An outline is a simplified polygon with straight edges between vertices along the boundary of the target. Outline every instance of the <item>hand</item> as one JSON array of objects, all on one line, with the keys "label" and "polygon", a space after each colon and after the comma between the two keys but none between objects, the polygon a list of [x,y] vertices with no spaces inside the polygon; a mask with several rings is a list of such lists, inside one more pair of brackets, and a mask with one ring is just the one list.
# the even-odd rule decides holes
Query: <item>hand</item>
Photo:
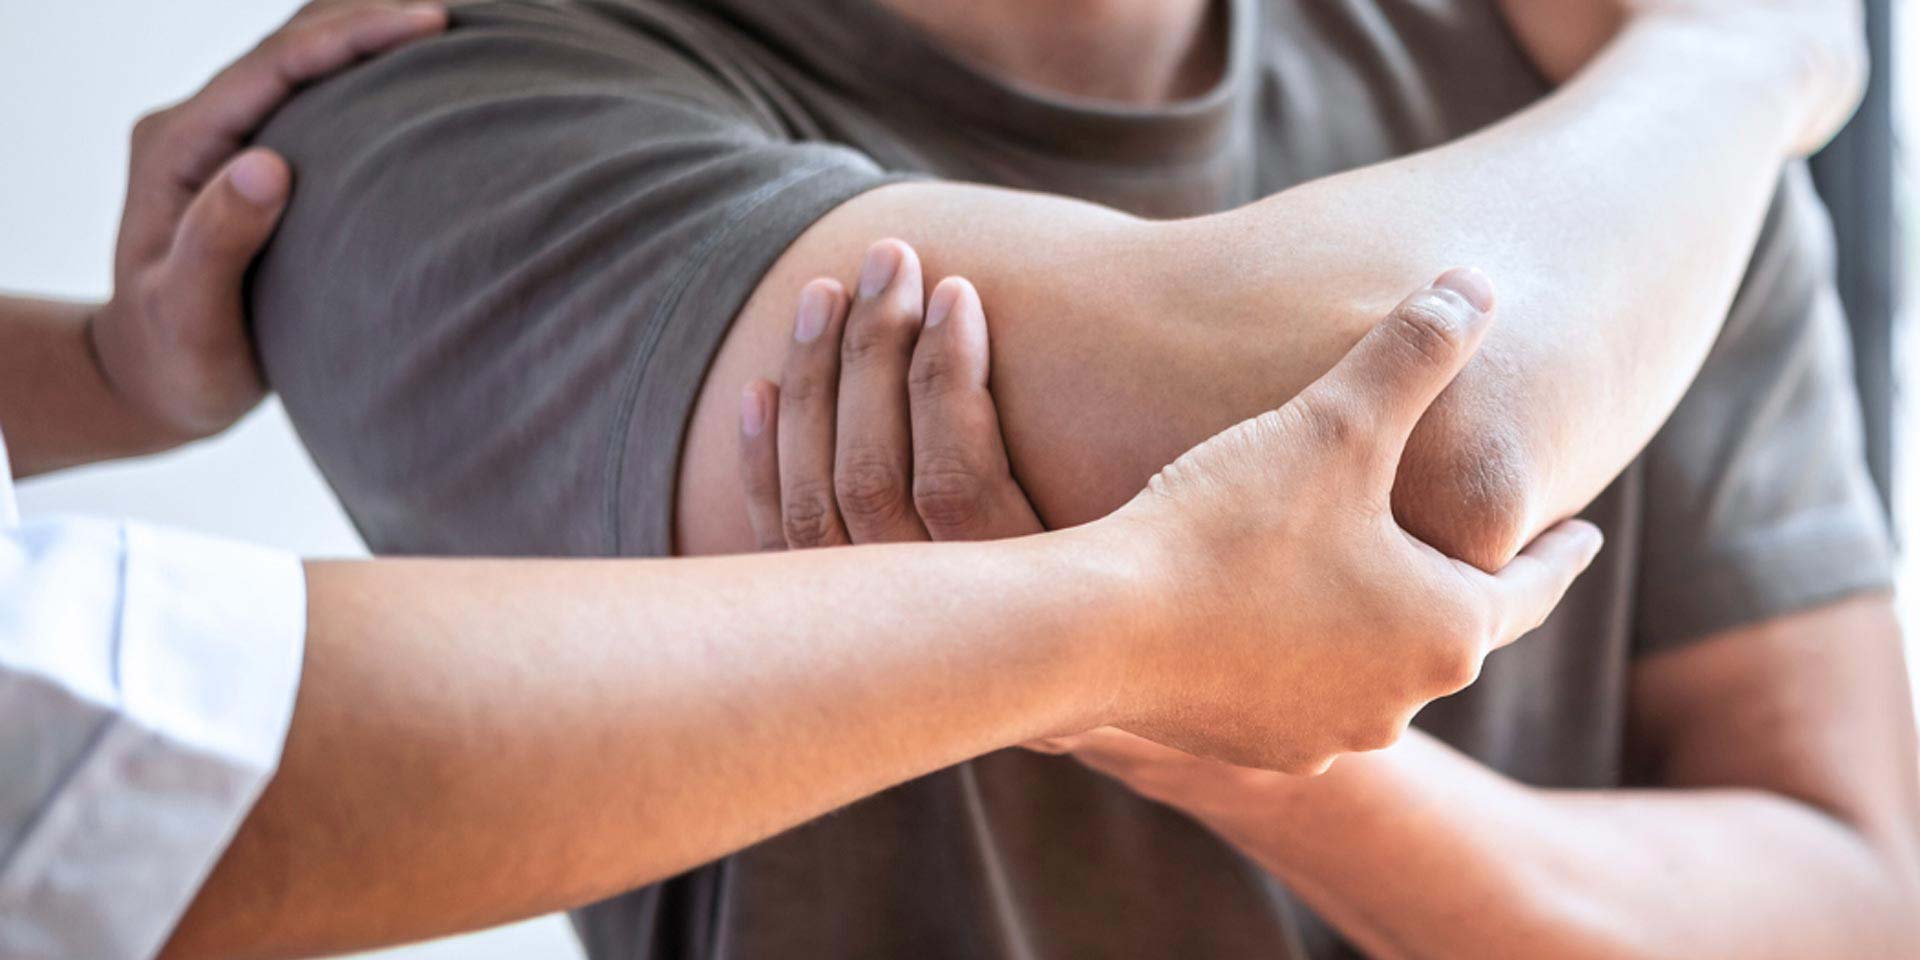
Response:
[{"label": "hand", "polygon": [[244,325],[242,289],[247,269],[273,230],[288,200],[292,177],[285,161],[267,149],[241,150],[259,125],[298,87],[374,54],[445,29],[448,15],[439,4],[340,0],[309,6],[185,102],[143,118],[133,131],[130,182],[115,260],[115,294],[90,320],[91,343],[102,375],[160,448],[219,433],[259,402],[265,390]]},{"label": "hand", "polygon": [[1320,772],[1339,754],[1393,744],[1419,708],[1474,681],[1485,655],[1540,624],[1601,546],[1597,529],[1575,520],[1549,530],[1494,576],[1442,555],[1405,532],[1392,517],[1388,497],[1401,452],[1414,425],[1475,350],[1490,321],[1492,290],[1477,273],[1453,270],[1403,302],[1332,370],[1283,407],[1228,429],[1177,459],[1127,506],[1091,527],[1109,552],[1160,550],[1149,579],[1163,612],[1149,641],[1129,663],[1115,697],[1117,726],[1194,754],[1286,772]]},{"label": "hand", "polygon": [[[1078,532],[1104,556],[1152,556],[1147,593],[1162,599],[1153,639],[1123,670],[1110,713],[1122,725],[1168,744],[1261,767],[1317,773],[1339,752],[1383,746],[1397,737],[1420,705],[1470,683],[1485,653],[1539,623],[1598,548],[1598,531],[1577,521],[1551,531],[1496,577],[1440,555],[1400,530],[1387,507],[1392,478],[1406,434],[1471,353],[1487,321],[1468,299],[1491,299],[1478,276],[1458,271],[1405,302],[1339,366],[1288,406],[1231,429],[1181,458],[1125,509]],[[989,393],[985,318],[970,284],[948,279],[937,289],[921,324],[919,263],[906,246],[889,240],[871,250],[855,302],[832,280],[816,281],[806,289],[781,385],[750,383],[743,394],[741,461],[753,524],[764,548],[810,547],[890,540],[994,538],[1037,532],[1041,527],[1009,472]]]},{"label": "hand", "polygon": [[1522,46],[1549,80],[1565,81],[1595,56],[1627,23],[1666,25],[1676,29],[1701,52],[1725,48],[1741,59],[1764,59],[1779,65],[1789,87],[1789,108],[1794,123],[1793,150],[1800,155],[1812,153],[1832,138],[1852,115],[1864,91],[1868,70],[1863,8],[1858,0],[1503,0],[1503,10]]},{"label": "hand", "polygon": [[1272,799],[1276,786],[1282,790],[1298,789],[1297,784],[1324,783],[1326,779],[1309,780],[1267,770],[1238,766],[1189,754],[1113,727],[1102,727],[1082,734],[1039,741],[1026,745],[1035,752],[1071,756],[1091,770],[1115,779],[1143,797],[1184,811],[1197,817],[1206,817],[1216,806],[1236,804],[1249,798]]},{"label": "hand", "polygon": [[887,239],[868,250],[854,297],[832,279],[815,280],[804,289],[780,386],[761,380],[746,385],[742,400],[741,467],[752,526],[763,549],[803,548],[886,541],[999,539],[1041,532],[1041,523],[1012,475],[988,385],[989,357],[986,319],[976,290],[963,278],[948,278],[936,286],[923,311],[921,267],[911,246]]}]

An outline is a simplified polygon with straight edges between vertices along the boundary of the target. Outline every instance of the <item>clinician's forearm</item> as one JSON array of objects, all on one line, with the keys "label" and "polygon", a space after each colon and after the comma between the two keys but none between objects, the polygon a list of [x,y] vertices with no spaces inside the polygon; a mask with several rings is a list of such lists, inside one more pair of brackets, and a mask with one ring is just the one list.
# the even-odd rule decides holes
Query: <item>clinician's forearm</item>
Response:
[{"label": "clinician's forearm", "polygon": [[681,480],[680,548],[693,553],[750,545],[732,472],[734,408],[741,383],[776,371],[792,322],[795,293],[814,275],[844,277],[873,238],[899,234],[923,254],[929,278],[962,274],[977,283],[994,329],[994,387],[1016,472],[1046,521],[1057,526],[1097,517],[1125,500],[1160,466],[1209,433],[1292,395],[1330,366],[1395,299],[1453,265],[1479,266],[1499,287],[1502,316],[1478,358],[1417,433],[1396,499],[1405,523],[1444,550],[1489,566],[1504,560],[1549,519],[1576,510],[1626,464],[1679,397],[1719,328],[1789,146],[1792,130],[1772,92],[1788,88],[1758,59],[1664,26],[1632,30],[1572,84],[1527,111],[1474,137],[1414,156],[1306,185],[1229,214],[1177,222],[1148,222],[1062,198],[945,184],[907,184],[879,189],[843,205],[797,241],[758,288],[711,372],[693,423]]},{"label": "clinician's forearm", "polygon": [[1534,790],[1507,779],[1418,734],[1383,754],[1345,759],[1319,783],[1304,784],[1269,778],[1269,788],[1245,790],[1206,807],[1201,819],[1285,882],[1367,954],[1385,960],[1428,960],[1464,956],[1548,956],[1568,958],[1768,958],[1909,956],[1915,944],[1912,881],[1863,839],[1861,833],[1822,812],[1774,794],[1745,790],[1579,792]]},{"label": "clinician's forearm", "polygon": [[87,463],[154,452],[173,444],[158,426],[136,416],[103,375],[90,343],[87,325],[93,306],[13,297],[0,297],[0,421],[16,475],[23,477]]},{"label": "clinician's forearm", "polygon": [[312,566],[309,656],[282,766],[176,935],[170,957],[284,956],[332,953],[484,926],[592,901],[682,871],[885,787],[978,754],[1088,723],[1114,661],[1112,644],[1140,621],[1113,601],[1128,576],[1110,551],[1060,547],[1052,536],[988,545],[912,545],[687,561],[579,562],[389,562]]}]

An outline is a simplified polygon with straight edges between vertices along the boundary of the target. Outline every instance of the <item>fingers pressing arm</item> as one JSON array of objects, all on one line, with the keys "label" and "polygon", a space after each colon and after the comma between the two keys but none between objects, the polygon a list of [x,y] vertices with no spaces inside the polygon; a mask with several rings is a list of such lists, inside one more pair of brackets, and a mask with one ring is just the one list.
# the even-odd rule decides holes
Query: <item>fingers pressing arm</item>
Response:
[{"label": "fingers pressing arm", "polygon": [[[1183,587],[1166,591],[1167,646],[1128,665],[1124,700],[1148,707],[1121,727],[1183,750],[1247,765],[1307,773],[1322,771],[1340,753],[1383,748],[1398,739],[1418,709],[1473,682],[1487,653],[1543,617],[1598,548],[1598,532],[1582,524],[1553,533],[1513,567],[1491,577],[1422,543],[1393,520],[1390,497],[1400,453],[1416,423],[1472,356],[1491,322],[1492,288],[1474,273],[1453,270],[1400,303],[1330,370],[1284,406],[1228,429],[1180,457],[1118,515],[1122,536],[1168,541],[1167,580]],[[1196,673],[1197,694],[1166,702],[1165,677]],[[1287,703],[1285,715],[1249,716],[1249,703]],[[1192,636],[1206,637],[1204,652],[1194,650]]]},{"label": "fingers pressing arm", "polygon": [[815,280],[803,289],[780,385],[754,380],[742,391],[740,472],[756,539],[763,550],[859,543],[999,539],[1037,533],[1043,528],[1012,475],[987,381],[989,354],[986,319],[978,294],[964,278],[946,278],[922,304],[923,279],[918,254],[901,241],[885,239],[868,250],[853,297],[833,279]]},{"label": "fingers pressing arm", "polygon": [[[1476,272],[1455,270],[1402,301],[1335,367],[1286,406],[1232,428],[1178,460],[1128,510],[1083,529],[1115,557],[1137,556],[1143,544],[1172,543],[1171,558],[1148,575],[1169,611],[1158,629],[1167,654],[1130,665],[1136,682],[1115,699],[1132,705],[1130,728],[1186,749],[1297,772],[1317,771],[1340,752],[1378,748],[1396,740],[1417,708],[1473,681],[1486,654],[1542,620],[1598,548],[1598,533],[1578,522],[1553,529],[1496,576],[1447,557],[1405,532],[1391,517],[1390,493],[1402,448],[1422,416],[1472,356],[1491,321],[1492,285]],[[887,240],[871,249],[852,297],[834,280],[814,280],[803,293],[780,385],[755,381],[742,396],[740,468],[759,542],[773,548],[905,540],[1002,538],[1037,532],[1041,524],[1012,476],[988,384],[990,361],[986,319],[973,285],[954,277],[940,282],[920,310],[920,263],[910,247]]]}]

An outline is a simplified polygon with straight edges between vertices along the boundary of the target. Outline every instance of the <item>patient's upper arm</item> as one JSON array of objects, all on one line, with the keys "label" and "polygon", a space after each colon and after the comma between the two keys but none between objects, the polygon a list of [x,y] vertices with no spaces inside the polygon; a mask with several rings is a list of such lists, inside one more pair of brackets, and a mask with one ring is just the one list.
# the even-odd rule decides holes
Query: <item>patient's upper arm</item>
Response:
[{"label": "patient's upper arm", "polygon": [[315,459],[374,550],[419,553],[613,554],[664,551],[679,435],[711,352],[767,267],[800,231],[838,203],[888,180],[866,157],[840,147],[786,140],[743,97],[666,40],[601,20],[583,7],[485,4],[461,8],[454,30],[303,92],[260,138],[290,157],[299,177],[294,202],[253,283],[256,331],[266,370]]},{"label": "patient's upper arm", "polygon": [[[979,286],[994,330],[993,383],[1016,474],[1050,525],[1084,522],[1125,502],[1158,468],[1218,429],[1284,401],[1330,366],[1377,318],[1324,291],[1324,264],[1252,271],[1211,219],[1155,223],[1068,198],[891,176],[855,150],[796,138],[767,105],[654,25],[604,22],[587,7],[486,3],[460,8],[455,29],[302,93],[268,128],[262,141],[287,153],[299,175],[295,199],[253,287],[257,334],[268,375],[321,468],[372,547],[379,552],[531,554],[706,552],[751,547],[732,461],[739,384],[774,371],[799,287],[822,273],[852,280],[862,249],[883,236],[901,236],[921,250],[929,277],[964,274]],[[1525,475],[1495,462],[1498,434],[1471,418],[1444,421],[1416,446],[1398,501],[1438,547],[1472,555],[1515,547]]]},{"label": "patient's upper arm", "polygon": [[[1289,394],[1326,363],[1272,364],[1252,386],[1220,357],[1220,331],[1184,321],[1179,270],[1149,238],[1168,228],[1069,199],[927,181],[902,184],[852,149],[790,137],[751,99],[674,45],[575,7],[487,4],[461,9],[456,29],[302,93],[261,137],[291,159],[300,177],[294,202],[258,273],[252,294],[263,361],[305,443],[376,551],[587,554],[661,552],[670,548],[682,436],[701,391],[731,399],[746,376],[770,373],[800,285],[820,273],[851,275],[866,244],[890,234],[916,242],[931,273],[962,272],[980,282],[996,324],[997,386],[1021,477],[1053,523],[1088,519],[1122,502],[1158,467],[1206,434]],[[732,411],[723,404],[692,419],[689,464],[723,463],[713,482],[691,485],[679,514],[704,519],[684,545],[703,550],[748,546],[728,446],[718,462],[704,452],[730,443]],[[1238,360],[1297,352],[1281,337],[1243,346]],[[708,376],[710,362],[735,326],[734,344]],[[1318,353],[1337,355],[1339,334]]]}]

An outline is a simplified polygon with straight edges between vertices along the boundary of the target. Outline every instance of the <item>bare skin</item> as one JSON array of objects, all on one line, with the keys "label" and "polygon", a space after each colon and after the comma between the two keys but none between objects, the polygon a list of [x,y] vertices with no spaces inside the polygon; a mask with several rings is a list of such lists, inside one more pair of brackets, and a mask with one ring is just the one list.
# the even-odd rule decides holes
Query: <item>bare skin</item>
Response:
[{"label": "bare skin", "polygon": [[[1188,454],[1121,512],[1076,529],[984,544],[909,544],[693,560],[457,562],[401,561],[313,566],[307,669],[281,769],[177,931],[169,956],[286,956],[347,950],[441,934],[591,902],[713,859],[877,790],[993,749],[1115,721],[1218,756],[1301,771],[1323,770],[1334,753],[1391,743],[1414,708],[1471,680],[1485,654],[1539,622],[1600,546],[1596,530],[1575,521],[1548,533],[1496,577],[1440,555],[1397,528],[1387,507],[1395,444],[1471,353],[1486,317],[1427,300],[1394,314],[1338,368],[1287,407],[1236,427]],[[1325,598],[1274,588],[1307,568],[1345,572]],[[956,351],[923,357],[924,369],[958,371],[973,362]],[[812,354],[839,355],[838,320],[819,334]],[[806,418],[784,409],[774,416],[796,437]]]},{"label": "bare skin", "polygon": [[[957,563],[927,560],[931,547],[852,551],[835,558],[756,558],[677,565],[490,564],[315,565],[312,661],[284,771],[177,937],[174,953],[282,955],[444,932],[595,897],[718,854],[847,798],[1003,742],[1117,720],[1207,753],[1309,769],[1325,764],[1327,751],[1389,740],[1414,704],[1465,680],[1485,650],[1534,621],[1594,546],[1576,527],[1546,538],[1499,578],[1486,578],[1420,549],[1387,516],[1385,494],[1392,458],[1352,438],[1403,434],[1447,379],[1437,374],[1407,385],[1414,402],[1387,420],[1365,413],[1411,358],[1388,349],[1294,406],[1236,429],[1209,455],[1190,459],[1108,526],[1036,538],[1032,549],[943,548]],[[1362,581],[1379,561],[1374,549],[1410,551],[1451,583],[1479,584],[1484,601],[1451,607],[1437,630],[1429,620],[1381,632],[1384,643],[1420,643],[1415,658],[1374,652],[1348,668],[1372,706],[1331,724],[1332,706],[1302,700],[1303,723],[1261,733],[1222,705],[1247,702],[1245,678],[1299,676],[1285,665],[1245,666],[1197,676],[1177,670],[1190,659],[1149,638],[1120,675],[1076,671],[1089,627],[1110,643],[1128,634],[1085,613],[1111,596],[1130,624],[1153,624],[1157,610],[1132,612],[1122,597],[1221,595],[1196,607],[1223,619],[1167,633],[1265,640],[1274,610],[1245,610],[1232,601],[1259,592],[1213,579],[1261,572],[1262,562],[1221,552],[1254,517],[1220,478],[1247,472],[1270,484],[1280,468],[1315,464],[1331,472],[1308,486],[1352,517],[1338,490],[1363,490],[1366,522],[1333,538],[1317,527],[1309,543],[1346,543]],[[999,672],[1009,657],[1025,657],[1011,715],[936,714],[939,728],[906,760],[899,743],[869,741],[892,713],[951,702],[955,694],[924,666],[979,656]],[[783,660],[717,673],[715,622],[755,646],[839,659],[868,633],[803,598],[848,592],[899,597],[868,608],[889,648],[869,651],[875,674],[821,676]],[[952,599],[954,570],[970,571],[982,593],[1013,598],[1019,583],[1049,582],[1048,595],[955,621],[973,647],[898,649],[896,622]],[[652,689],[659,716],[637,709],[616,657],[640,631],[694,683]],[[628,787],[691,774],[692,788],[643,811],[595,799],[623,794],[581,788],[601,775]],[[1136,581],[1116,559],[1139,549],[1147,570],[1176,570],[1212,586]],[[811,746],[839,759],[796,779],[790,756]],[[1457,368],[1468,340],[1443,336],[1424,356]],[[816,729],[819,698],[845,703],[851,713]],[[716,690],[773,703],[742,718]],[[661,738],[633,746],[628,725],[651,715]],[[368,863],[387,869],[393,896],[367,889]],[[1420,617],[1432,616],[1435,592],[1414,590]],[[194,397],[217,400],[223,392],[189,376]],[[1349,609],[1332,602],[1308,606],[1317,621]],[[544,694],[553,677],[567,677],[571,698]],[[220,417],[174,420],[190,436]],[[1333,625],[1310,621],[1297,634],[1307,643]],[[1429,335],[1392,334],[1387,346],[1430,342]],[[1273,643],[1234,642],[1231,648],[1274,655]],[[1386,609],[1364,605],[1371,626],[1394,620]],[[714,796],[753,797],[752,804],[715,805]],[[1279,536],[1258,538],[1270,550],[1294,541]],[[1215,492],[1203,507],[1181,493]],[[797,675],[824,688],[785,687]],[[1273,450],[1288,437],[1309,449]],[[608,842],[634,859],[608,859]],[[1229,562],[1167,562],[1201,555]],[[1362,336],[1356,320],[1340,349]],[[1383,679],[1396,662],[1411,672]]]},{"label": "bare skin", "polygon": [[[1228,213],[1174,222],[1146,221],[1060,197],[953,184],[909,183],[875,190],[840,206],[800,237],[759,284],[711,369],[690,427],[679,479],[677,548],[691,554],[745,549],[753,543],[733,469],[733,403],[742,384],[777,370],[798,291],[814,276],[835,276],[851,289],[862,250],[881,236],[912,242],[932,275],[961,274],[978,282],[995,325],[995,385],[1015,472],[1048,525],[1080,523],[1116,507],[1189,444],[1290,395],[1322,372],[1398,297],[1454,263],[1470,262],[1502,278],[1504,324],[1415,435],[1396,493],[1396,511],[1411,530],[1449,553],[1495,569],[1544,526],[1579,509],[1623,468],[1676,403],[1718,331],[1784,159],[1829,132],[1833,102],[1850,103],[1855,77],[1845,66],[1809,72],[1802,16],[1707,12],[1641,14],[1559,92],[1511,119],[1449,146],[1307,184]],[[1845,10],[1824,15],[1844,35]]]},{"label": "bare skin", "polygon": [[[305,669],[281,767],[168,944],[167,956],[294,956],[350,950],[474,928],[586,902],[681,871],[900,781],[1034,737],[1124,721],[1195,749],[1291,769],[1322,770],[1336,752],[1388,743],[1415,708],[1466,683],[1485,654],[1543,618],[1599,546],[1596,531],[1575,522],[1549,533],[1495,577],[1443,556],[1401,531],[1388,512],[1387,492],[1408,431],[1471,355],[1489,319],[1469,302],[1484,281],[1461,274],[1462,290],[1428,290],[1393,315],[1308,393],[1197,448],[1122,512],[1078,529],[986,544],[913,544],[820,556],[779,555],[605,563],[410,561],[309,564]],[[142,124],[120,253],[127,292],[86,322],[52,307],[0,303],[0,356],[35,357],[0,389],[0,415],[24,461],[40,467],[155,449],[222,428],[262,392],[240,318],[239,279],[288,198],[289,170],[264,150],[230,155],[261,115],[300,82],[441,27],[444,12],[364,1],[310,8],[193,99]],[[1304,569],[1348,571],[1338,597],[1274,589]],[[985,353],[976,354],[929,355],[927,384]],[[810,339],[835,357],[843,329],[823,314]],[[976,300],[948,329],[985,331]],[[898,304],[918,322],[918,284]],[[872,597],[850,619],[842,597]],[[1210,657],[1181,652],[1208,637]],[[939,624],[901,631],[934,611]]]},{"label": "bare skin", "polygon": [[1804,958],[1818,955],[1899,959],[1920,950],[1920,844],[1912,712],[1899,627],[1887,597],[1864,597],[1726,632],[1640,663],[1632,678],[1634,745],[1650,764],[1658,789],[1603,791],[1543,790],[1503,777],[1415,730],[1390,750],[1338,762],[1327,775],[1311,782],[1205,761],[1111,729],[1055,744],[1148,796],[1186,811],[1285,882],[1369,955],[1391,960],[1473,956]]},{"label": "bare skin", "polygon": [[[1188,813],[1284,882],[1369,956],[1395,960],[1461,957],[1678,958],[1907,957],[1920,948],[1920,773],[1899,630],[1887,597],[1868,596],[1739,628],[1639,662],[1632,676],[1632,745],[1658,789],[1544,790],[1509,779],[1416,730],[1385,751],[1340,759],[1323,777],[1311,779],[1220,763],[1112,727],[1035,745],[1047,752],[1068,753],[1142,794]],[[747,404],[782,398],[777,434],[744,437],[739,467],[758,539],[768,548],[812,546],[807,530],[782,524],[786,490],[820,486],[859,489],[862,464],[889,445],[916,470],[911,497],[869,498],[829,538],[854,543],[1027,536],[1040,526],[1009,471],[987,378],[985,319],[960,311],[976,354],[958,388],[929,389],[923,377],[863,360],[839,365],[838,392],[807,389],[798,401],[770,382],[749,385]],[[786,384],[818,377],[798,346],[782,369]],[[915,355],[958,336],[953,330],[918,329]],[[972,288],[947,279],[933,296],[968,303]],[[852,323],[882,326],[857,308]]]},{"label": "bare skin", "polygon": [[26,476],[86,463],[155,453],[219,433],[266,396],[243,323],[240,289],[245,273],[277,223],[290,195],[291,176],[284,159],[265,149],[240,150],[249,137],[296,87],[396,46],[442,31],[447,13],[437,4],[334,0],[305,7],[282,29],[183,103],[144,117],[134,130],[127,207],[114,259],[115,293],[108,303],[96,306],[0,296],[0,410],[6,413],[7,443],[17,475]]}]

